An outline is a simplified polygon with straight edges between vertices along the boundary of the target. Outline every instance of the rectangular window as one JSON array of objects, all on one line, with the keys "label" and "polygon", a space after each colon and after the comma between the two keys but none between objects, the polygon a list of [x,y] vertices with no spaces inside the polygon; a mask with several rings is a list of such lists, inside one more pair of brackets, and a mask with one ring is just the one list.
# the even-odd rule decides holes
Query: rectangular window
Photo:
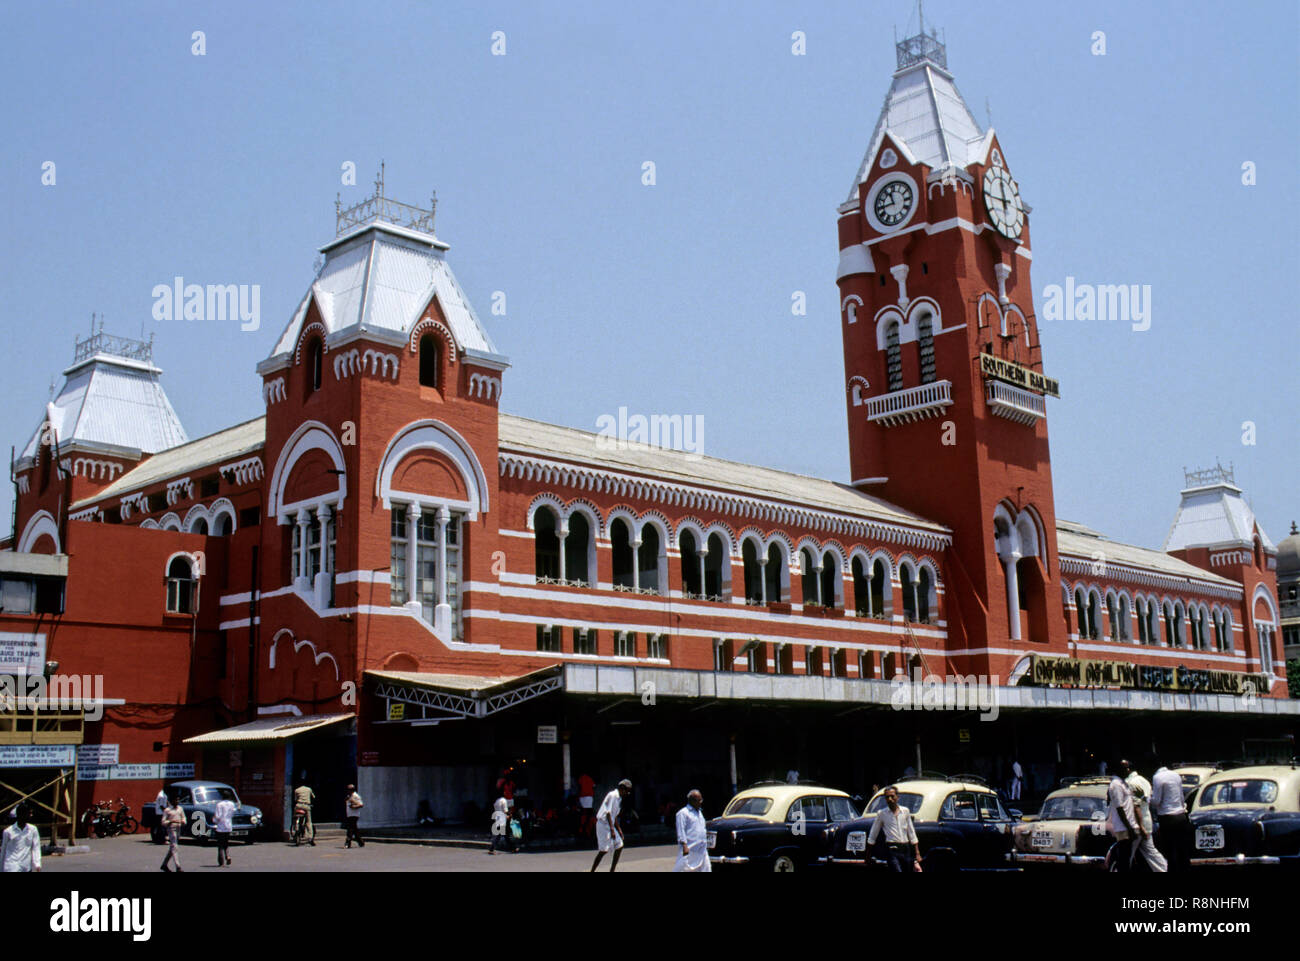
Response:
[{"label": "rectangular window", "polygon": [[732,645],[730,641],[722,638],[714,638],[714,671],[731,671],[733,667]]},{"label": "rectangular window", "polygon": [[219,491],[220,475],[216,473],[204,476],[200,480],[200,498],[215,497]]},{"label": "rectangular window", "polygon": [[462,516],[453,512],[446,527],[446,576],[447,586],[446,597],[452,613],[453,636],[458,640],[462,638],[462,623],[460,615],[459,592],[461,529]]},{"label": "rectangular window", "polygon": [[660,633],[647,635],[647,657],[653,659],[662,659],[666,660],[668,657],[668,640],[667,635]]},{"label": "rectangular window", "polygon": [[574,627],[573,632],[574,643],[573,648],[575,654],[583,654],[592,655],[596,654],[597,631],[588,629]]},{"label": "rectangular window", "polygon": [[33,614],[35,599],[35,586],[34,581],[25,579],[5,579],[0,581],[0,612],[7,614]]},{"label": "rectangular window", "polygon": [[321,572],[322,549],[321,536],[321,528],[317,512],[313,510],[308,512],[307,527],[307,545],[306,576],[313,582],[316,575]]},{"label": "rectangular window", "polygon": [[394,505],[391,513],[390,532],[390,603],[394,606],[404,605],[409,600],[407,580],[407,553],[406,510],[405,505]]},{"label": "rectangular window", "polygon": [[326,541],[324,550],[325,560],[325,570],[329,576],[328,604],[332,607],[334,603],[334,593],[336,568],[335,564],[336,550],[336,516],[332,514],[326,526]]},{"label": "rectangular window", "polygon": [[434,619],[434,609],[437,603],[438,565],[436,510],[423,510],[417,522],[416,594],[421,604],[422,616],[426,622],[432,623]]},{"label": "rectangular window", "polygon": [[561,652],[561,639],[560,628],[552,625],[543,626],[539,624],[536,629],[537,639],[537,650],[546,652],[557,653]]},{"label": "rectangular window", "polygon": [[291,552],[292,578],[296,580],[303,575],[302,566],[302,529],[295,521],[291,529]]},{"label": "rectangular window", "polygon": [[636,636],[635,632],[621,631],[616,633],[616,638],[615,655],[621,657],[627,657],[631,658],[636,656]]}]

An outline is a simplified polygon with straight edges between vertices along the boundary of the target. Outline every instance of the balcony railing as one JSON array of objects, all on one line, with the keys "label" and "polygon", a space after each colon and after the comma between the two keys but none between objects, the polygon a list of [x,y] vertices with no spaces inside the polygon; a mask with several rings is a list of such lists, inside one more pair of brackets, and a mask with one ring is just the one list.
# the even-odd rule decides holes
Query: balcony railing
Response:
[{"label": "balcony railing", "polygon": [[997,380],[989,380],[986,385],[986,399],[992,413],[1019,423],[1030,425],[1045,417],[1046,413],[1044,396]]},{"label": "balcony railing", "polygon": [[939,416],[951,403],[951,381],[943,380],[870,398],[866,402],[868,419],[885,426],[891,426]]}]

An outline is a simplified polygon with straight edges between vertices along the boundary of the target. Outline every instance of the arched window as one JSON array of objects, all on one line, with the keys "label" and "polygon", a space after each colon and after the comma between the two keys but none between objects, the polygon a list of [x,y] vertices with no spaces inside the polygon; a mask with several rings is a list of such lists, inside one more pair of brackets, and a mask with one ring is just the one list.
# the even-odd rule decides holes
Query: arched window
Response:
[{"label": "arched window", "polygon": [[214,533],[218,536],[228,536],[232,533],[233,521],[232,515],[225,512],[218,515],[214,525]]},{"label": "arched window", "polygon": [[1149,644],[1150,640],[1148,629],[1148,623],[1146,611],[1146,601],[1140,596],[1136,599],[1135,606],[1138,620],[1139,640],[1140,644]]},{"label": "arched window", "polygon": [[917,586],[917,597],[916,602],[917,620],[922,623],[930,623],[930,596],[933,584],[928,568],[922,567],[919,572]]},{"label": "arched window", "polygon": [[321,388],[323,369],[323,344],[321,340],[313,337],[308,348],[308,359],[307,380],[309,393],[317,391]]},{"label": "arched window", "polygon": [[765,601],[764,580],[764,565],[760,563],[759,548],[755,541],[747,538],[742,544],[742,554],[745,588],[745,598],[747,603],[752,605],[761,604]]},{"label": "arched window", "polygon": [[1118,600],[1119,608],[1119,622],[1117,634],[1117,641],[1126,642],[1131,639],[1131,614],[1127,595],[1120,595]]},{"label": "arched window", "polygon": [[1106,606],[1110,627],[1110,640],[1117,642],[1120,640],[1119,633],[1119,627],[1118,604],[1116,595],[1112,592],[1108,592],[1106,598]]},{"label": "arched window", "polygon": [[1088,636],[1087,609],[1087,602],[1086,597],[1082,588],[1076,588],[1074,596],[1076,615],[1078,637],[1085,640]]},{"label": "arched window", "polygon": [[725,600],[729,579],[730,561],[724,540],[718,533],[712,533],[707,540],[707,552],[704,562],[704,593],[710,600]]},{"label": "arched window", "polygon": [[1163,611],[1165,622],[1165,645],[1171,647],[1176,646],[1175,635],[1175,625],[1174,612],[1172,606],[1166,602],[1163,606]]},{"label": "arched window", "polygon": [[209,533],[207,520],[200,518],[196,520],[191,529],[191,533],[206,535]]},{"label": "arched window", "polygon": [[197,612],[197,589],[198,585],[193,564],[187,557],[177,556],[169,563],[166,574],[167,594],[167,609],[168,613],[193,614]]},{"label": "arched window", "polygon": [[1147,607],[1148,629],[1148,643],[1154,645],[1159,644],[1159,607],[1153,598],[1148,598]]},{"label": "arched window", "polygon": [[419,371],[419,382],[421,386],[438,387],[438,379],[440,363],[440,351],[437,337],[432,333],[426,333],[421,336],[418,347]]},{"label": "arched window", "polygon": [[925,313],[918,319],[918,339],[921,383],[932,383],[936,380],[935,365],[935,356],[933,336],[933,319],[929,313]]},{"label": "arched window", "polygon": [[854,557],[851,562],[851,571],[853,580],[854,600],[855,613],[859,616],[870,616],[871,610],[870,580],[866,576],[862,559],[858,557]]},{"label": "arched window", "polygon": [[613,520],[610,525],[610,538],[612,550],[613,586],[632,589],[637,578],[634,569],[635,560],[630,528],[626,520],[620,517]]},{"label": "arched window", "polygon": [[[560,576],[560,542],[558,536],[558,520],[553,510],[547,507],[541,507],[536,510],[534,517],[535,557],[535,573],[538,579],[558,580]],[[393,567],[394,572],[399,568]]]},{"label": "arched window", "polygon": [[897,321],[891,321],[886,328],[886,354],[888,391],[894,391],[901,390],[903,386],[899,325]]},{"label": "arched window", "polygon": [[878,559],[873,564],[870,592],[872,616],[878,618],[886,617],[889,612],[892,593],[886,566],[882,560]]},{"label": "arched window", "polygon": [[900,580],[902,589],[905,621],[916,621],[918,613],[917,608],[916,593],[914,587],[913,575],[910,566],[905,564],[900,567]]},{"label": "arched window", "polygon": [[1098,593],[1092,592],[1089,597],[1088,608],[1088,638],[1096,640],[1101,637],[1100,626],[1100,599]]},{"label": "arched window", "polygon": [[661,541],[658,528],[648,522],[641,529],[641,543],[637,550],[637,563],[640,590],[661,593],[659,561],[661,553]]},{"label": "arched window", "polygon": [[1222,650],[1226,652],[1232,651],[1234,647],[1234,633],[1232,616],[1231,611],[1225,609],[1222,613],[1223,627],[1223,645]]},{"label": "arched window", "polygon": [[593,531],[586,515],[575,510],[569,517],[569,532],[564,541],[565,568],[564,577],[568,583],[576,583],[591,586],[589,558],[593,540]]},{"label": "arched window", "polygon": [[801,581],[801,586],[803,594],[803,605],[808,606],[816,606],[821,604],[820,583],[819,573],[816,568],[816,563],[810,551],[806,548],[800,550],[800,558],[802,570]]},{"label": "arched window", "polygon": [[828,608],[838,607],[838,597],[842,583],[842,578],[837,555],[829,551],[824,554],[822,561],[822,569],[820,575],[820,591],[821,603]]},{"label": "arched window", "polygon": [[779,545],[772,543],[768,549],[768,562],[765,566],[766,596],[768,603],[781,602],[786,600],[786,590],[788,586],[788,573],[789,569]]},{"label": "arched window", "polygon": [[702,567],[698,544],[695,534],[690,530],[682,530],[679,541],[683,587],[684,593],[689,596],[698,597],[703,594],[702,573]]}]

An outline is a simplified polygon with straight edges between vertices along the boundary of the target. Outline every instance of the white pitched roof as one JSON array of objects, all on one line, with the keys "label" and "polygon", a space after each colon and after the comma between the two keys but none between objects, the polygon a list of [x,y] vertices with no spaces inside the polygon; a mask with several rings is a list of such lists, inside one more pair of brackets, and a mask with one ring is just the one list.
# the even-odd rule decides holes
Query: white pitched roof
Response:
[{"label": "white pitched roof", "polygon": [[315,299],[329,335],[354,327],[408,334],[430,300],[436,297],[460,349],[496,353],[495,345],[454,276],[445,258],[445,245],[428,235],[378,222],[323,248],[325,263],[272,352],[272,357],[293,351],[311,299]]},{"label": "white pitched roof", "polygon": [[1220,576],[1165,553],[1111,540],[1087,527],[1067,521],[1059,521],[1057,525],[1057,543],[1059,554],[1092,561],[1099,551],[1105,564],[1124,565],[1168,575],[1224,585],[1239,586],[1237,582]]},{"label": "white pitched roof", "polygon": [[823,479],[674,450],[637,444],[613,444],[608,437],[585,431],[540,422],[502,413],[499,417],[499,439],[502,452],[510,451],[631,473],[669,482],[711,488],[721,492],[781,501],[794,505],[845,513],[871,520],[919,528],[947,535],[946,527],[852,487]]},{"label": "white pitched roof", "polygon": [[[74,441],[115,446],[150,454],[187,442],[187,436],[159,380],[162,371],[150,363],[118,357],[107,353],[98,353],[64,370],[65,382],[59,394],[46,409],[61,448]],[[39,424],[23,451],[23,458],[33,457],[39,448],[40,428]]]},{"label": "white pitched roof", "polygon": [[[1243,497],[1241,489],[1226,481],[1184,489],[1181,493],[1181,503],[1163,547],[1166,552],[1197,547],[1238,546],[1253,550],[1254,542],[1253,536],[1257,526],[1255,515]],[[1259,531],[1262,549],[1270,552],[1276,549],[1261,527]]]},{"label": "white pitched roof", "polygon": [[870,170],[887,131],[897,140],[904,144],[914,160],[936,169],[950,164],[960,168],[982,159],[981,146],[985,136],[957,89],[952,75],[928,59],[896,72],[849,195],[849,201],[857,199],[859,185]]}]

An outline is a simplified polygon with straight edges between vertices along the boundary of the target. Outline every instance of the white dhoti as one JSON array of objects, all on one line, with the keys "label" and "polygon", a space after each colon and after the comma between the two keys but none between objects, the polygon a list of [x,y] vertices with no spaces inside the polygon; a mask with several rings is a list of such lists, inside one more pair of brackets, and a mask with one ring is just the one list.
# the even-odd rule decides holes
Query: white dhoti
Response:
[{"label": "white dhoti", "polygon": [[612,832],[607,822],[599,819],[596,824],[596,837],[599,851],[603,853],[619,850],[623,847],[623,840],[620,833]]},{"label": "white dhoti", "polygon": [[707,851],[707,846],[704,842],[688,845],[688,850],[686,854],[681,854],[679,849],[679,854],[673,870],[677,872],[711,872],[711,864]]}]

